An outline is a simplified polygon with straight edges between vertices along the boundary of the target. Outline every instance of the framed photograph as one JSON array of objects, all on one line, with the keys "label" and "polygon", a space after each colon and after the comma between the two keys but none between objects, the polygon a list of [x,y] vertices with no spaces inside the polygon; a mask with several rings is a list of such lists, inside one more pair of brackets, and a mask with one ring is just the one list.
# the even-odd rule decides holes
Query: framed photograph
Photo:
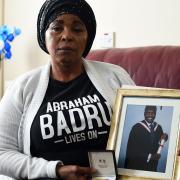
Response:
[{"label": "framed photograph", "polygon": [[107,150],[103,151],[92,151],[88,152],[89,160],[91,168],[92,167],[96,169],[97,171],[98,172],[94,174],[92,178],[92,180],[116,180],[117,176],[117,169],[116,164],[114,151],[112,150]]},{"label": "framed photograph", "polygon": [[111,127],[108,141],[107,148],[115,151],[116,162],[117,166],[118,175],[143,178],[160,179],[167,179],[172,180],[174,176],[176,167],[178,143],[179,141],[180,119],[180,90],[160,89],[122,89],[124,88],[118,90],[113,114]]}]

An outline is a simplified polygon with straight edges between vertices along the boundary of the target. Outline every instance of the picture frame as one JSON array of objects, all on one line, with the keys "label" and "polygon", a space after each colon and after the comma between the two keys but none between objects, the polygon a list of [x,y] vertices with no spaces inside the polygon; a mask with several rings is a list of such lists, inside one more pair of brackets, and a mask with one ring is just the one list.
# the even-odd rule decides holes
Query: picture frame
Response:
[{"label": "picture frame", "polygon": [[[116,159],[118,175],[122,177],[121,179],[126,179],[134,177],[134,179],[165,179],[170,180],[174,179],[175,175],[179,174],[177,167],[177,162],[179,163],[177,156],[177,152],[179,139],[180,119],[180,90],[153,88],[134,88],[136,89],[128,88],[122,88],[117,90],[117,94],[111,123],[111,127],[108,141],[107,145],[107,149],[115,151],[115,155]],[[146,127],[143,123],[145,118],[145,108],[151,106],[156,108],[155,119],[153,120],[153,124],[157,123],[156,124],[156,133],[154,129],[153,135],[153,139],[155,135],[159,130],[159,137],[152,141],[152,138],[150,138],[150,131],[149,126]],[[157,140],[159,138],[158,144],[152,151],[152,142],[157,145]],[[152,168],[152,164],[150,168],[149,166],[151,163],[156,161],[156,167]],[[167,139],[162,141],[165,133],[167,135]],[[146,152],[146,157],[143,148],[151,152]],[[146,133],[146,135],[140,134],[144,132]],[[145,137],[150,139],[146,140],[145,141]],[[136,130],[139,136],[136,135]],[[145,165],[140,163],[145,162]],[[142,159],[143,156],[147,158]],[[138,129],[139,126],[142,129]],[[135,145],[133,148],[133,143]],[[155,155],[158,154],[158,157]]]},{"label": "picture frame", "polygon": [[115,158],[115,154],[113,150],[106,150],[100,151],[94,150],[96,151],[89,151],[88,154],[90,166],[96,169],[97,172],[96,173],[92,175],[92,180],[116,180],[117,178],[117,170]]}]

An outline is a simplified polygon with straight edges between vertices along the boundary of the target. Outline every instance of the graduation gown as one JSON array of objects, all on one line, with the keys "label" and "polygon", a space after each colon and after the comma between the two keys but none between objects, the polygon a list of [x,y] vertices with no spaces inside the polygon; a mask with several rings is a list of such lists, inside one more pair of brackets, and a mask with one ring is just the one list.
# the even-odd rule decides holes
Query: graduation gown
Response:
[{"label": "graduation gown", "polygon": [[155,171],[157,170],[158,160],[151,160],[151,158],[148,162],[148,158],[149,154],[152,154],[157,153],[158,148],[160,139],[163,133],[162,127],[154,121],[154,130],[153,134],[152,134],[150,129],[145,120],[143,120],[133,126],[129,135],[129,137],[127,147],[124,168],[131,169],[142,170],[151,171]]}]

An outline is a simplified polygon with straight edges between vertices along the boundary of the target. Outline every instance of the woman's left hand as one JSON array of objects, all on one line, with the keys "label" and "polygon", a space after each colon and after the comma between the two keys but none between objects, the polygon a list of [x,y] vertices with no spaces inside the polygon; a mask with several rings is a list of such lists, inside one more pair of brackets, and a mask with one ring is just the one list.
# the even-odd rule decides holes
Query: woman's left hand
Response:
[{"label": "woman's left hand", "polygon": [[64,165],[62,166],[57,167],[59,166],[57,166],[56,172],[58,176],[59,176],[63,179],[70,180],[86,180],[90,179],[90,178],[96,171],[95,169],[88,167],[82,167],[75,165]]}]

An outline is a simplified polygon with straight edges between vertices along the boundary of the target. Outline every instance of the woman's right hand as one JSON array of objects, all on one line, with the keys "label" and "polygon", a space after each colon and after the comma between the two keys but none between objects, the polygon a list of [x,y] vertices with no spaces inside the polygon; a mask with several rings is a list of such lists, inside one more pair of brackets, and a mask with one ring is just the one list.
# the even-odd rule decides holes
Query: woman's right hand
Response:
[{"label": "woman's right hand", "polygon": [[87,167],[82,167],[75,165],[65,165],[61,166],[57,166],[56,172],[58,176],[62,178],[62,179],[69,180],[87,180],[91,178],[92,174],[93,174],[97,171],[93,168]]}]

